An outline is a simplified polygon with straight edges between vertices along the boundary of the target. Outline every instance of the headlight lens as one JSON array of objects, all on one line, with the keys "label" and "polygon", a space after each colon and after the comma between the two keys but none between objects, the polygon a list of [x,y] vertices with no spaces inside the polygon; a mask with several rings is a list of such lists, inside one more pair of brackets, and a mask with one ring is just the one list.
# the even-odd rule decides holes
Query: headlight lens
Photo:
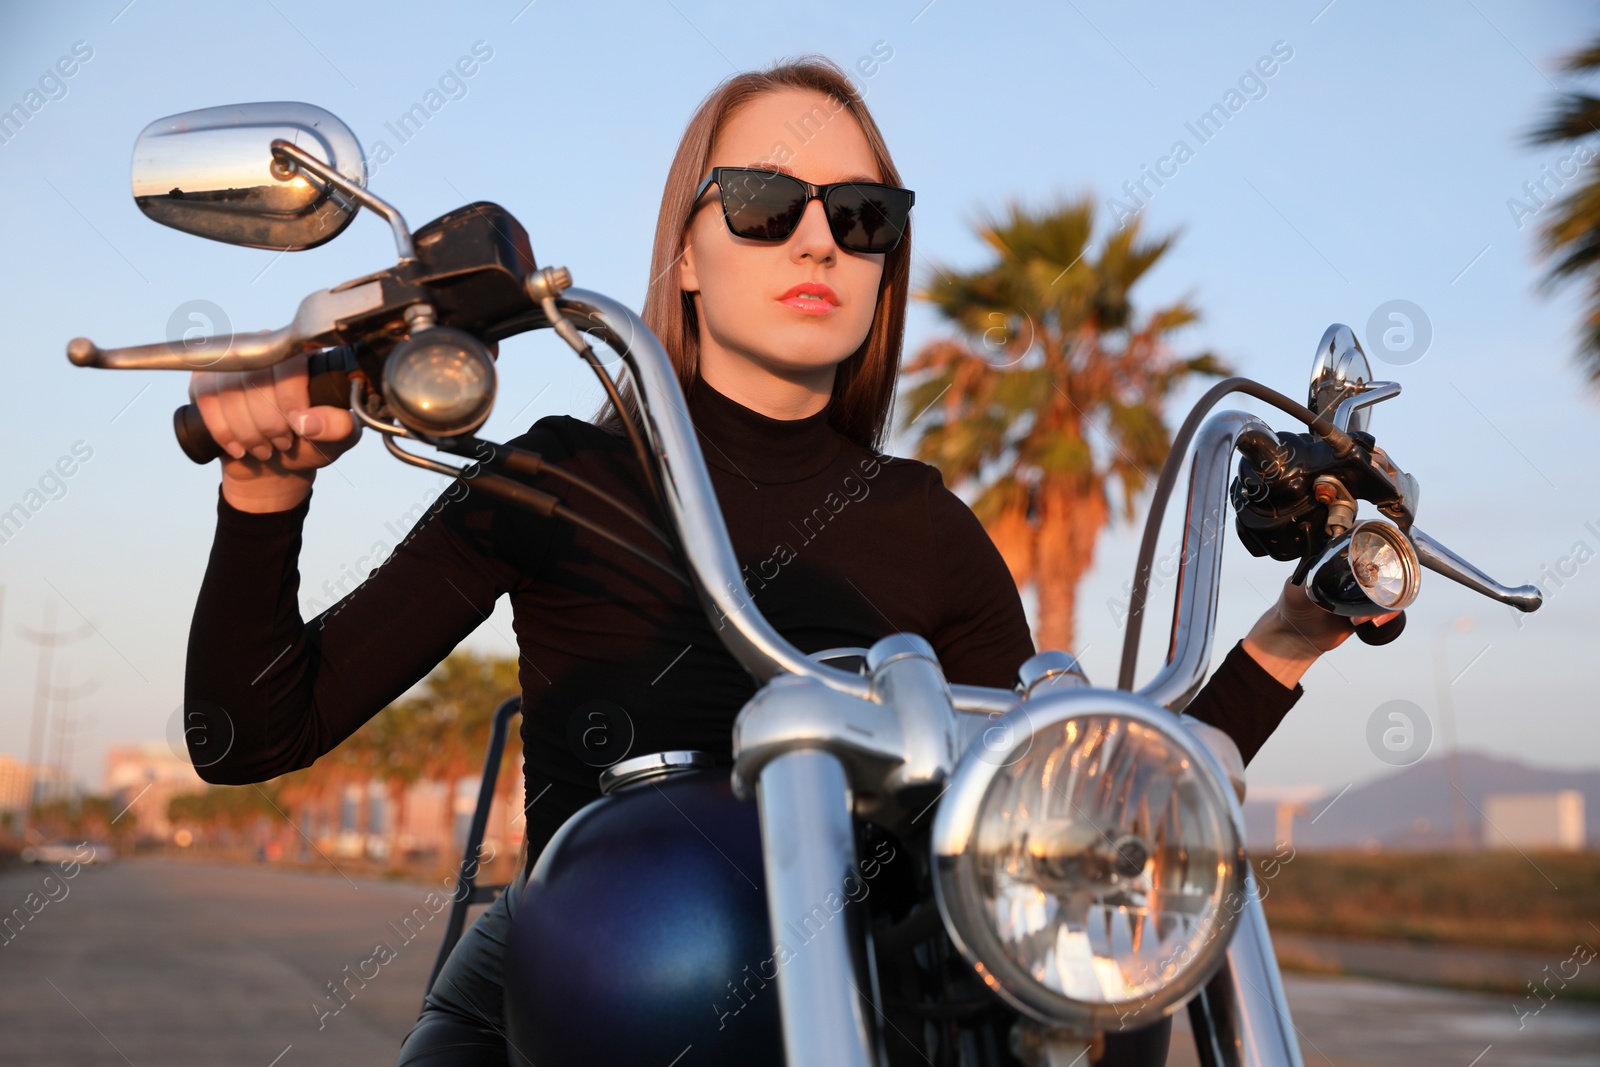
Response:
[{"label": "headlight lens", "polygon": [[[1010,714],[1033,719],[1037,728],[1003,753],[974,748],[953,779],[934,830],[941,905],[953,937],[990,986],[1016,1006],[1045,1021],[1109,1028],[1131,1012],[1152,1021],[1176,1007],[1213,972],[1224,951],[1239,907],[1244,874],[1241,832],[1223,780],[1171,715],[1124,694],[1099,693],[1039,699]],[[1103,708],[1039,720],[1063,702],[1081,707],[1087,698]]]},{"label": "headlight lens", "polygon": [[383,374],[383,394],[399,421],[408,428],[432,436],[448,437],[470,432],[483,424],[492,408],[497,388],[494,360],[482,343],[464,331],[446,327],[425,329],[397,345],[386,361]]},{"label": "headlight lens", "polygon": [[1362,591],[1375,603],[1389,611],[1406,607],[1418,593],[1418,567],[1414,550],[1398,529],[1386,523],[1373,521],[1358,525],[1351,534],[1348,560],[1351,570]]}]

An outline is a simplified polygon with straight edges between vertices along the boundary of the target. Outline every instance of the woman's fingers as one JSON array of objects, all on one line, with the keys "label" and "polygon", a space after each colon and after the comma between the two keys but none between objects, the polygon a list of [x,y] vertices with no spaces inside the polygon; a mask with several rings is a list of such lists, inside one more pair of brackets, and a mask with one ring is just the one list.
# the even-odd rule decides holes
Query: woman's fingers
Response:
[{"label": "woman's fingers", "polygon": [[243,379],[243,391],[252,421],[266,443],[259,449],[252,449],[252,454],[263,460],[271,458],[273,449],[285,451],[292,446],[292,434],[287,415],[277,402],[273,369],[269,367],[246,373]]},{"label": "woman's fingers", "polygon": [[261,460],[269,459],[272,454],[272,447],[260,430],[252,413],[243,375],[236,372],[228,372],[218,384],[218,397],[224,417],[228,422],[236,442],[246,452]]},{"label": "woman's fingers", "polygon": [[191,374],[190,395],[199,409],[208,430],[219,447],[235,459],[241,459],[245,454],[244,448],[238,443],[224,410],[222,401],[218,393],[218,376],[215,372],[197,371]]}]

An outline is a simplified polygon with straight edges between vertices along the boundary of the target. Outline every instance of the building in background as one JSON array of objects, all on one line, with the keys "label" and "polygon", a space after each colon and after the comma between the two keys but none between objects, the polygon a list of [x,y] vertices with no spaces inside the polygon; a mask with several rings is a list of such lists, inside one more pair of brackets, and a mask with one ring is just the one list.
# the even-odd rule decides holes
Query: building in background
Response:
[{"label": "building in background", "polygon": [[31,793],[34,777],[29,766],[25,761],[0,754],[0,815],[11,815],[19,812],[26,807]]},{"label": "building in background", "polygon": [[1530,848],[1575,851],[1584,849],[1586,837],[1584,796],[1580,791],[1568,789],[1556,792],[1504,794],[1490,794],[1484,798],[1483,844],[1487,848]]},{"label": "building in background", "polygon": [[176,795],[203,791],[206,787],[189,762],[175,754],[162,742],[112,747],[107,753],[104,789],[115,809],[128,808],[137,819],[137,836],[165,841],[171,838],[172,827],[167,817],[168,802]]}]

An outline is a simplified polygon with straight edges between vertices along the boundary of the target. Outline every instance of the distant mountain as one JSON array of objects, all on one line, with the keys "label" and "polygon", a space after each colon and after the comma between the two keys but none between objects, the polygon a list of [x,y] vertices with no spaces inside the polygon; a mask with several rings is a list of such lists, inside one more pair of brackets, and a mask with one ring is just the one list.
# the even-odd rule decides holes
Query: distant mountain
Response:
[{"label": "distant mountain", "polygon": [[[1340,794],[1336,790],[1305,802],[1307,813],[1294,818],[1293,845],[1316,850],[1378,847],[1384,850],[1445,850],[1453,847],[1452,799],[1470,845],[1478,848],[1483,840],[1483,801],[1488,794],[1548,792],[1575,789],[1585,796],[1585,824],[1590,848],[1600,845],[1600,770],[1574,771],[1532,767],[1518,762],[1476,753],[1460,753],[1458,760],[1460,796],[1450,787],[1445,757],[1431,758]],[[1276,802],[1247,799],[1244,808],[1249,845],[1257,850],[1275,843]]]}]

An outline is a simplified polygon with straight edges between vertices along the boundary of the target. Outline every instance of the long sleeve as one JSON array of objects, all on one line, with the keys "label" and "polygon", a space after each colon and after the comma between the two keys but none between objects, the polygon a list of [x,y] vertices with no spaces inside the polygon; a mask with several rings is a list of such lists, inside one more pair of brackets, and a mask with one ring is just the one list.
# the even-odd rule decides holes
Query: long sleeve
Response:
[{"label": "long sleeve", "polygon": [[492,611],[496,599],[518,581],[517,569],[491,549],[504,519],[484,494],[468,492],[457,482],[427,511],[392,554],[356,588],[309,623],[301,620],[297,599],[302,526],[311,501],[283,513],[255,514],[238,511],[219,496],[217,530],[190,629],[185,680],[185,737],[198,774],[209,783],[240,784],[261,781],[311,764],[424,676]]},{"label": "long sleeve", "polygon": [[1015,683],[1017,669],[1035,650],[1022,602],[1009,569],[979,520],[959,497],[948,490],[934,471],[928,499],[929,526],[943,570],[938,579],[947,603],[941,627],[930,637],[950,682],[1008,688]]},{"label": "long sleeve", "polygon": [[1273,677],[1245,651],[1241,641],[1234,646],[1208,682],[1184,710],[1188,714],[1227,733],[1237,744],[1247,765],[1305,691],[1299,684],[1290,689]]}]

